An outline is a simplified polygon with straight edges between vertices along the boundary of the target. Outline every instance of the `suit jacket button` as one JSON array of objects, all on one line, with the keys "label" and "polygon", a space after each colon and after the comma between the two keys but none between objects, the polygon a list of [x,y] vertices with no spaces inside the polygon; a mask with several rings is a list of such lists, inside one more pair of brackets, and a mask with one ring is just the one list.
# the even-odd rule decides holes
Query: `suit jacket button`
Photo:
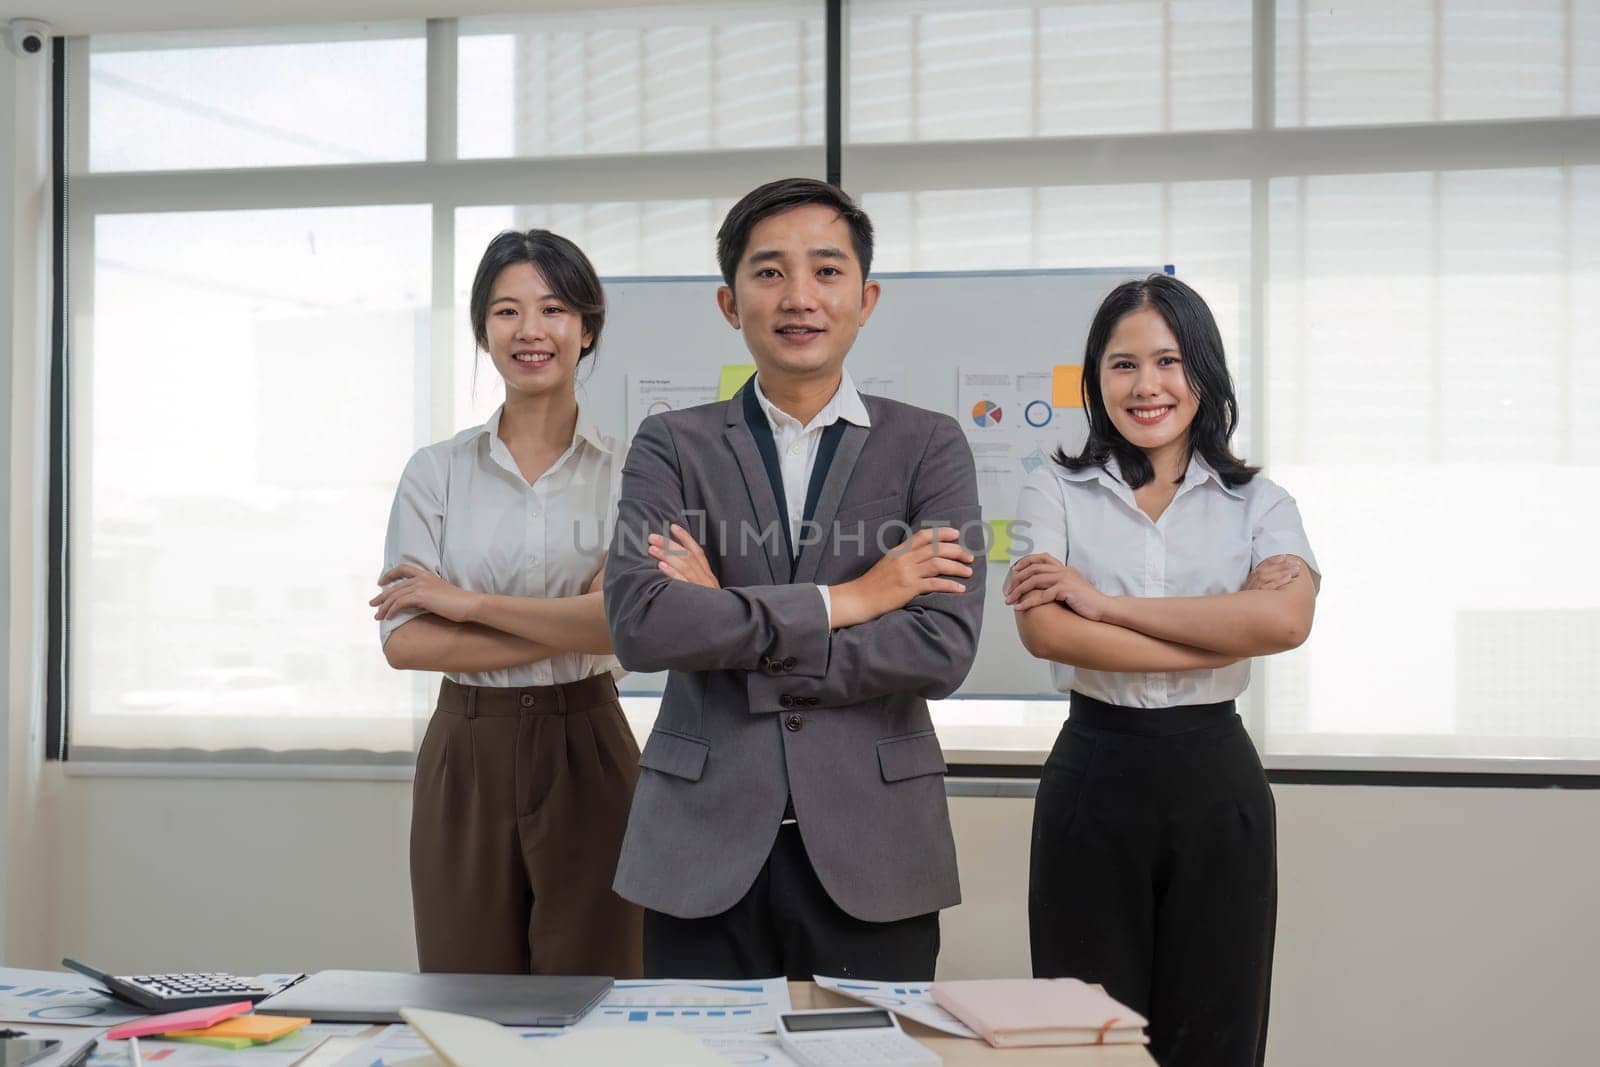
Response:
[{"label": "suit jacket button", "polygon": [[784,671],[792,671],[797,664],[797,659],[791,656],[786,658],[782,661],[781,666]]},{"label": "suit jacket button", "polygon": [[779,699],[780,708],[788,709],[795,706],[795,698],[790,694],[782,694]]},{"label": "suit jacket button", "polygon": [[792,732],[797,732],[802,728],[803,722],[803,718],[797,714],[790,714],[785,721],[785,728]]}]

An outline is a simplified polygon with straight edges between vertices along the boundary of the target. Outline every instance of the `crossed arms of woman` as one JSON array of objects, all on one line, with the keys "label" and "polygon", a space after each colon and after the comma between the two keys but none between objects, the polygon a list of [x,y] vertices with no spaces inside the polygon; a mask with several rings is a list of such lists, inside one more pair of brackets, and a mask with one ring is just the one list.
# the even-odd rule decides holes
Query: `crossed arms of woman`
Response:
[{"label": "crossed arms of woman", "polygon": [[385,659],[397,669],[467,672],[499,670],[542,661],[565,652],[609,654],[612,650],[604,615],[602,595],[603,565],[582,595],[556,598],[520,597],[475,592],[453,585],[422,566],[403,562],[383,573],[378,583],[386,588],[370,601],[380,621],[402,612],[418,610],[426,612],[393,630],[384,645]]},{"label": "crossed arms of woman", "polygon": [[1005,600],[1013,606],[1022,643],[1033,656],[1085,669],[1109,671],[1177,671],[1223,667],[1244,658],[1277,653],[1299,646],[1310,632],[1314,610],[1315,578],[1308,565],[1296,555],[1270,556],[1252,571],[1243,591],[1202,597],[1148,597],[1108,596],[1093,586],[1081,572],[1042,552],[1019,559],[1007,576]]}]

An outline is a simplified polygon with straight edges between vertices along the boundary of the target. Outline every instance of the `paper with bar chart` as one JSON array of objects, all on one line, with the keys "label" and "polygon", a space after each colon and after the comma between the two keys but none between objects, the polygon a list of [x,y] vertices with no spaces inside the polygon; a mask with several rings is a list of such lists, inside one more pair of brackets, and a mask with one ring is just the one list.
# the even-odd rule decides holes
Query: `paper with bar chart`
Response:
[{"label": "paper with bar chart", "polygon": [[887,1009],[902,1017],[955,1036],[975,1038],[979,1035],[932,1000],[932,983],[870,981],[815,975],[814,980],[818,986],[862,1002]]},{"label": "paper with bar chart", "polygon": [[791,1009],[787,983],[782,977],[744,981],[655,980],[645,979],[617,981],[609,994],[576,1025],[581,1028],[641,1025],[666,1026],[692,1033],[761,1033],[776,1029],[777,1014]]}]

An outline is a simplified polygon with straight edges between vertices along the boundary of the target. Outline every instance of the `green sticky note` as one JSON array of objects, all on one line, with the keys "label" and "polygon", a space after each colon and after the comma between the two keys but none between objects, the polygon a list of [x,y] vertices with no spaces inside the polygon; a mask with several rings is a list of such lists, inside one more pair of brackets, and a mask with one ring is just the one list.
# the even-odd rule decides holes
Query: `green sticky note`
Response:
[{"label": "green sticky note", "polygon": [[1012,540],[1010,529],[1013,520],[1008,518],[987,520],[992,533],[987,559],[995,563],[1011,564],[1010,556]]},{"label": "green sticky note", "polygon": [[191,1043],[229,1050],[240,1050],[252,1047],[256,1042],[246,1037],[229,1037],[177,1036],[168,1034],[162,1036],[161,1040]]},{"label": "green sticky note", "polygon": [[756,370],[755,364],[728,364],[721,367],[718,391],[718,400],[729,400],[734,396]]}]

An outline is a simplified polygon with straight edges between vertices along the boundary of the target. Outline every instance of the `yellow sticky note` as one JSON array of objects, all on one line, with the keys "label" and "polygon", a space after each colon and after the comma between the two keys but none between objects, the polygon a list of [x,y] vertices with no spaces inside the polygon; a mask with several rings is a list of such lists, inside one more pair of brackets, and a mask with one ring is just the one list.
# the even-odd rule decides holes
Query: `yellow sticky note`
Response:
[{"label": "yellow sticky note", "polygon": [[729,364],[721,366],[718,391],[718,400],[729,400],[734,396],[756,370],[755,364]]},{"label": "yellow sticky note", "polygon": [[1052,406],[1064,408],[1082,408],[1082,366],[1075,365],[1054,365],[1052,376]]},{"label": "yellow sticky note", "polygon": [[988,562],[1010,564],[1012,538],[1010,530],[1013,520],[1008,518],[987,520],[991,530],[990,546],[987,555]]}]

